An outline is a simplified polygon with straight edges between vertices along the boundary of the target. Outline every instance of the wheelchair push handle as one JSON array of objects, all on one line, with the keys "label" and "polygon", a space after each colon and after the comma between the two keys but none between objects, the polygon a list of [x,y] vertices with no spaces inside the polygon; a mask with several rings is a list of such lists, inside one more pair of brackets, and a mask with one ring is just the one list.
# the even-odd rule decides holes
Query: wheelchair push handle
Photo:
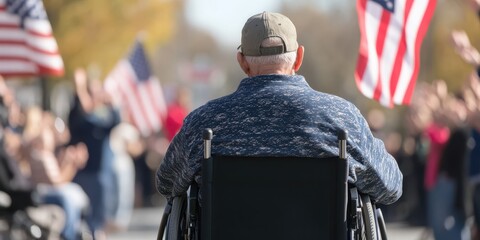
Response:
[{"label": "wheelchair push handle", "polygon": [[206,128],[205,130],[204,128],[203,135],[203,140],[212,140],[213,136],[213,132],[211,128]]},{"label": "wheelchair push handle", "polygon": [[208,128],[206,128],[203,133],[204,147],[204,159],[209,159],[211,156],[211,141],[213,137],[213,133],[212,129]]},{"label": "wheelchair push handle", "polygon": [[339,141],[346,140],[347,140],[347,135],[348,135],[347,131],[343,129],[339,129],[337,133],[337,137]]},{"label": "wheelchair push handle", "polygon": [[339,129],[337,133],[337,137],[339,142],[339,156],[341,159],[345,159],[347,158],[347,154],[346,147],[347,149],[347,144],[348,132],[343,129]]}]

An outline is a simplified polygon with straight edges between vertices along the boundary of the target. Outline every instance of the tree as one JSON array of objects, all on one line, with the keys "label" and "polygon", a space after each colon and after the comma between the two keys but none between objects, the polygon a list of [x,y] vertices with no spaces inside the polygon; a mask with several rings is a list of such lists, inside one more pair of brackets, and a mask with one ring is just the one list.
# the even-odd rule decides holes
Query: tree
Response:
[{"label": "tree", "polygon": [[324,11],[307,5],[301,7],[286,7],[285,14],[289,16],[295,24],[297,29],[299,43],[305,46],[306,52],[300,74],[304,75],[314,89],[325,92],[335,94],[356,102],[362,99],[356,88],[354,77],[354,72],[357,58],[359,41],[359,31],[355,13],[353,8],[335,8]]},{"label": "tree", "polygon": [[460,89],[463,83],[471,72],[473,67],[462,61],[453,48],[450,39],[450,35],[453,30],[465,30],[474,46],[478,49],[480,40],[480,23],[477,15],[469,6],[466,1],[439,1],[430,30],[432,35],[430,41],[425,44],[431,44],[431,52],[427,53],[431,56],[431,66],[425,80],[429,82],[440,77],[445,80],[450,90],[454,92]]},{"label": "tree", "polygon": [[146,33],[145,42],[147,50],[151,52],[159,45],[164,44],[170,40],[176,28],[176,15],[183,6],[183,1],[163,0],[124,0],[120,1],[74,0],[65,1],[61,0],[49,0],[44,2],[56,38],[65,64],[67,76],[77,67],[85,67],[96,64],[102,73],[98,77],[105,76],[119,59],[126,55],[138,33],[142,31]]}]

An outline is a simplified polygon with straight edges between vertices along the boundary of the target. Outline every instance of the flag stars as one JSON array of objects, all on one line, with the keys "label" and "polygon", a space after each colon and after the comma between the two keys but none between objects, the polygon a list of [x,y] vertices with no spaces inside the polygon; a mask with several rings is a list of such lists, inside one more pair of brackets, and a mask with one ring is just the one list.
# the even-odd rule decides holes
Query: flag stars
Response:
[{"label": "flag stars", "polygon": [[388,0],[385,0],[385,4],[387,9],[392,10],[393,10],[393,2]]},{"label": "flag stars", "polygon": [[142,44],[138,42],[136,42],[129,59],[130,62],[133,67],[134,71],[137,76],[139,81],[143,81],[148,80],[151,74],[150,68],[148,62],[147,64],[146,58]]},{"label": "flag stars", "polygon": [[394,12],[395,4],[395,0],[370,0],[382,6],[385,10],[390,12]]},{"label": "flag stars", "polygon": [[15,14],[21,17],[23,22],[25,18],[42,19],[46,19],[47,17],[46,12],[43,5],[43,2],[39,0],[7,0],[6,3],[7,11],[13,14]]}]

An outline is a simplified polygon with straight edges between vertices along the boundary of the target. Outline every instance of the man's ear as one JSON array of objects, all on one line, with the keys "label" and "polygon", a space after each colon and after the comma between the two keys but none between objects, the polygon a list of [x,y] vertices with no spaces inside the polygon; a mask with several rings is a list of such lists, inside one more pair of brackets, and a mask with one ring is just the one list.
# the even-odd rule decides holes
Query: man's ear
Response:
[{"label": "man's ear", "polygon": [[303,62],[304,52],[304,46],[300,45],[299,46],[297,50],[297,53],[296,60],[293,66],[294,73],[295,72],[297,72],[300,68]]},{"label": "man's ear", "polygon": [[237,55],[237,60],[240,66],[246,75],[249,76],[250,70],[250,68],[247,61],[246,61],[245,57],[242,53],[238,52]]}]

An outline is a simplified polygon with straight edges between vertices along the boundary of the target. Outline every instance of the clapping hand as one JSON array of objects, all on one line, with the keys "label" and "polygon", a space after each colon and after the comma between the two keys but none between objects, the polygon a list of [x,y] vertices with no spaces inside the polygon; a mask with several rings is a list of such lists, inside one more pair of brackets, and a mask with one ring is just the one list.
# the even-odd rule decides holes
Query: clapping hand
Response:
[{"label": "clapping hand", "polygon": [[456,30],[458,31],[452,31],[451,36],[451,37],[454,47],[455,50],[464,61],[476,67],[480,65],[480,54],[476,48],[472,46],[469,39],[467,35],[464,31],[460,31]]},{"label": "clapping hand", "polygon": [[475,12],[479,12],[480,10],[480,0],[469,0],[470,4],[472,8]]}]

